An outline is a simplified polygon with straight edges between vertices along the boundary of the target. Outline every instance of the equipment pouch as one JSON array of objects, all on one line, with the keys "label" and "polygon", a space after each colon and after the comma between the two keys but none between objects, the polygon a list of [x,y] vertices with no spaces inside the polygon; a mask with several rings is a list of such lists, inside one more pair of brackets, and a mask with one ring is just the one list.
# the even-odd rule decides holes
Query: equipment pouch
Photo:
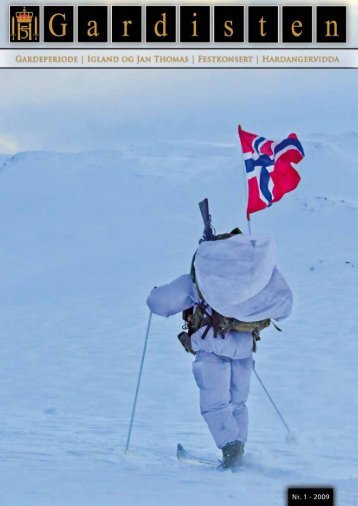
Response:
[{"label": "equipment pouch", "polygon": [[196,352],[194,352],[191,346],[191,337],[185,332],[181,332],[178,336],[178,338],[185,350],[189,353],[196,355]]}]

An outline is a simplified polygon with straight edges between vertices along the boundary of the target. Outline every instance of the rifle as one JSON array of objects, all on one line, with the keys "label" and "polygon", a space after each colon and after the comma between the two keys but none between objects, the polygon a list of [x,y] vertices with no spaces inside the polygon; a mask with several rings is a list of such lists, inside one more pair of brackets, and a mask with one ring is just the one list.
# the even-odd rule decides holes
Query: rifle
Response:
[{"label": "rifle", "polygon": [[202,240],[207,241],[214,240],[214,235],[213,228],[211,224],[211,216],[209,212],[209,205],[208,200],[206,197],[203,201],[199,202],[199,206],[204,225],[203,237]]}]

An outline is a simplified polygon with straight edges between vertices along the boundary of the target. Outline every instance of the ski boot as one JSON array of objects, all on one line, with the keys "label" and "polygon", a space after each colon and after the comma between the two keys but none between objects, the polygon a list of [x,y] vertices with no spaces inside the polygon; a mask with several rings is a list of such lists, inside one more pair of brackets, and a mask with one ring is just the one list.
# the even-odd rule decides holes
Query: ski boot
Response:
[{"label": "ski boot", "polygon": [[224,470],[229,469],[233,469],[238,468],[242,464],[242,460],[244,452],[244,443],[237,440],[232,442],[227,443],[222,449],[223,459],[220,465],[220,469]]}]

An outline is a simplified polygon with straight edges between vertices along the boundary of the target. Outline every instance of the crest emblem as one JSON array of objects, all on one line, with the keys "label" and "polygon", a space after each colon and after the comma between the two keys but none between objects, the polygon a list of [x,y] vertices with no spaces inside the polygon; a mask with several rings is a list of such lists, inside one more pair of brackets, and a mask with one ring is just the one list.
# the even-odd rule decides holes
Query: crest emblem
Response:
[{"label": "crest emblem", "polygon": [[39,42],[40,35],[39,32],[39,6],[27,6],[22,7],[16,6],[10,6],[10,42]]}]

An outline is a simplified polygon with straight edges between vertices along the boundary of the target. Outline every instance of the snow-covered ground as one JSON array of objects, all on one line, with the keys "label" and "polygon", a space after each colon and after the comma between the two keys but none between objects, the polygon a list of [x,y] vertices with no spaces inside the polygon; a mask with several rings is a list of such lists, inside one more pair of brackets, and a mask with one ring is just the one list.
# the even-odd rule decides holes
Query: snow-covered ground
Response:
[{"label": "snow-covered ground", "polygon": [[336,486],[337,506],[352,506],[358,503],[357,334],[358,219],[357,171],[352,161],[356,159],[357,132],[348,132],[337,136],[313,135],[302,138],[307,158],[298,166],[303,179],[298,189],[272,208],[252,216],[253,231],[272,233],[276,238],[279,263],[295,295],[294,314],[282,325],[284,332],[265,331],[256,356],[256,367],[296,435],[299,446],[286,445],[285,432],[254,377],[249,401],[250,429],[245,468],[239,473],[217,473],[207,468],[180,464],[175,455],[177,441],[207,457],[220,457],[199,413],[197,388],[191,374],[191,358],[183,352],[176,336],[181,327],[180,317],[153,320],[130,453],[123,453],[148,314],[144,301],[151,288],[188,271],[202,228],[197,202],[209,196],[214,225],[220,233],[238,225],[245,229],[243,179],[240,152],[233,135],[233,144],[171,143],[124,145],[116,151],[77,153],[27,152],[1,158],[0,189],[0,506],[167,505],[207,505],[284,506],[287,485],[319,485]]}]

